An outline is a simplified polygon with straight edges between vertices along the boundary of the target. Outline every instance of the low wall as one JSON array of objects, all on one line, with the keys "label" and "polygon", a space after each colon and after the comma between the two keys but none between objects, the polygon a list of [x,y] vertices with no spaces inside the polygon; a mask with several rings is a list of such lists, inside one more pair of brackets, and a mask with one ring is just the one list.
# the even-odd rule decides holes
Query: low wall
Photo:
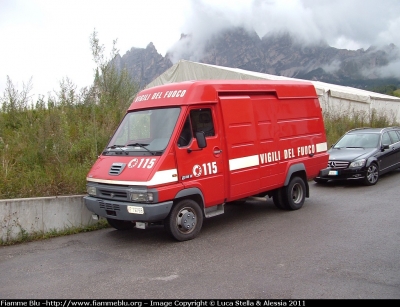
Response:
[{"label": "low wall", "polygon": [[56,230],[61,231],[69,228],[82,227],[91,225],[98,222],[92,219],[92,213],[85,207],[83,199],[83,195],[69,196],[47,197],[0,200],[0,240],[6,241],[17,238],[23,234],[45,233]]}]

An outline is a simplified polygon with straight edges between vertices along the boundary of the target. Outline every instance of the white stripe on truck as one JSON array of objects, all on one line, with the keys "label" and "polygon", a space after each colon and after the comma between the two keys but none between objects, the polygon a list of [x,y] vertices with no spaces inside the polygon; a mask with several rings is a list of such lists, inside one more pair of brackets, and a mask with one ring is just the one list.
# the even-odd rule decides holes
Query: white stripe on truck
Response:
[{"label": "white stripe on truck", "polygon": [[178,181],[177,170],[178,169],[169,169],[171,170],[157,171],[153,177],[150,181],[126,181],[112,180],[108,180],[92,178],[86,177],[87,181],[92,182],[111,184],[126,185],[143,185],[150,186],[169,183]]},{"label": "white stripe on truck", "polygon": [[254,156],[249,156],[245,157],[237,158],[229,160],[229,167],[230,171],[241,169],[245,168],[259,165],[259,160],[258,155],[252,155]]},{"label": "white stripe on truck", "polygon": [[316,144],[316,152],[322,152],[327,151],[327,144],[325,141],[324,143],[320,143]]},{"label": "white stripe on truck", "polygon": [[[259,156],[257,155],[252,155],[254,156],[250,156],[232,159],[229,160],[229,170],[232,171],[260,165]],[[323,143],[319,143],[315,145],[315,149],[317,153],[323,152],[327,151],[327,144],[328,143],[324,142]],[[282,160],[285,161],[287,160]]]}]

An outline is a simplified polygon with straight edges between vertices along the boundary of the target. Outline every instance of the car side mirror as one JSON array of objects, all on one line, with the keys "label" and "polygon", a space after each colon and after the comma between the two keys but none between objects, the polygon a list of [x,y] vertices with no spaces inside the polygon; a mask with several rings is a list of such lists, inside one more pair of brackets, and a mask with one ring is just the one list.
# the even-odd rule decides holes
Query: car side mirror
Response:
[{"label": "car side mirror", "polygon": [[387,144],[383,144],[381,147],[381,151],[384,151],[385,149],[389,149],[389,146],[391,145]]}]

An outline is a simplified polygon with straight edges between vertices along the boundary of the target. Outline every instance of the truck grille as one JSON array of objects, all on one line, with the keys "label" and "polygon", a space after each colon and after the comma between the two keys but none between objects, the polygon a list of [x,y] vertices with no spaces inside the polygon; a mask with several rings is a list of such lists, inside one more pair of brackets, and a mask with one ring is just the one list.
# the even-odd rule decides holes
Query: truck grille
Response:
[{"label": "truck grille", "polygon": [[348,167],[349,163],[350,162],[344,161],[339,161],[329,160],[327,167],[329,168],[336,169],[343,169]]},{"label": "truck grille", "polygon": [[99,203],[100,208],[103,209],[113,211],[120,211],[120,206],[115,204],[103,203],[105,202],[101,201]]},{"label": "truck grille", "polygon": [[99,191],[102,197],[109,198],[117,200],[121,200],[126,201],[127,199],[127,193],[123,191],[110,190],[104,189],[99,189]]}]

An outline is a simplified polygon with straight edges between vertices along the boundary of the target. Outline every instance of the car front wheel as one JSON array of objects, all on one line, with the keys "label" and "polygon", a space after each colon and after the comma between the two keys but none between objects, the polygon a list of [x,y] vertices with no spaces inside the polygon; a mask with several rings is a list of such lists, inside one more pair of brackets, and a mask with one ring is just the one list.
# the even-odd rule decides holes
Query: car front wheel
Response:
[{"label": "car front wheel", "polygon": [[366,174],[363,181],[364,185],[369,185],[367,186],[374,185],[378,182],[379,176],[379,171],[378,167],[376,163],[371,163],[368,167]]}]

